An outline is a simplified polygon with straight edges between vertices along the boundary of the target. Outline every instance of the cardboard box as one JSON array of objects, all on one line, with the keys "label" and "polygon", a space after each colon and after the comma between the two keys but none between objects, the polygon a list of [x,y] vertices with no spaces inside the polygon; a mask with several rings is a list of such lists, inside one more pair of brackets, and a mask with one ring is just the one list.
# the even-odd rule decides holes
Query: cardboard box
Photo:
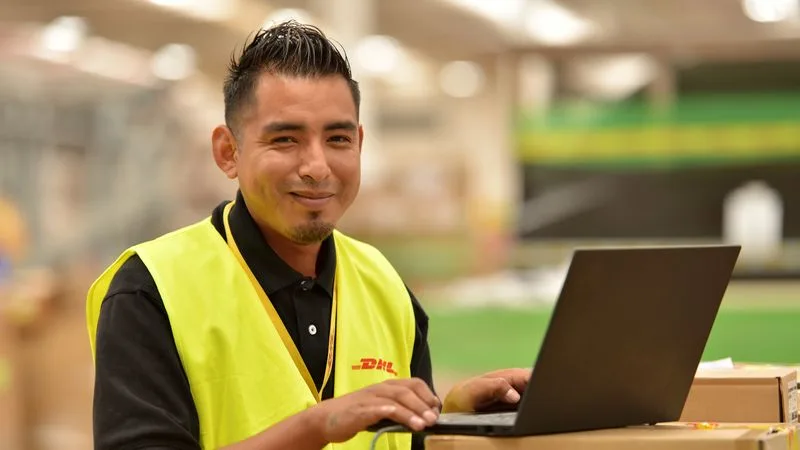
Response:
[{"label": "cardboard box", "polygon": [[[87,450],[93,448],[92,433],[93,365],[86,335],[85,318],[82,305],[76,304],[68,308],[64,307],[44,321],[37,332],[30,335],[22,343],[22,365],[26,386],[27,446],[24,450]],[[0,450],[6,450],[1,445]]]},{"label": "cardboard box", "polygon": [[21,379],[19,375],[19,352],[16,331],[3,322],[0,316],[0,448],[7,450],[21,450],[25,448],[24,441],[24,423],[22,387],[20,383]]},{"label": "cardboard box", "polygon": [[765,370],[782,369],[786,369],[795,370],[798,374],[798,387],[800,387],[800,366],[796,365],[778,364],[754,363],[735,363],[734,366],[736,369],[743,370]]},{"label": "cardboard box", "polygon": [[499,438],[456,436],[431,436],[426,439],[425,450],[520,450],[524,449],[549,450],[788,450],[797,448],[798,436],[796,427],[779,425],[765,426],[725,424],[712,429],[704,429],[688,423],[672,423],[658,425],[536,436],[520,438]]},{"label": "cardboard box", "polygon": [[698,371],[692,386],[680,419],[684,422],[700,421],[715,422],[780,423],[798,423],[798,405],[797,372],[789,368],[773,368],[756,370],[734,369],[718,369]]}]

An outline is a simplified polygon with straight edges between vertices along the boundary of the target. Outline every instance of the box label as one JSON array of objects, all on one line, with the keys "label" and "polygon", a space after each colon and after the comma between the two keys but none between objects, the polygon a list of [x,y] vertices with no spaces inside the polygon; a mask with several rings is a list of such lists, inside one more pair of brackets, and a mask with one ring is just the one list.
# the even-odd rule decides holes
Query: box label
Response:
[{"label": "box label", "polygon": [[788,417],[790,423],[798,423],[798,396],[797,383],[791,383],[788,390]]}]

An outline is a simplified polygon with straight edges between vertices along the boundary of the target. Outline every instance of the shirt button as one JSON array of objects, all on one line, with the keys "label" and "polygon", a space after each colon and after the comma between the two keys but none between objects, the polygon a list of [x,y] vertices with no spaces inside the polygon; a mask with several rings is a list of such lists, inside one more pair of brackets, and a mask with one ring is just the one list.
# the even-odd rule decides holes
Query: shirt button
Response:
[{"label": "shirt button", "polygon": [[308,331],[311,336],[316,335],[317,331],[316,325],[312,324],[310,326],[309,324]]},{"label": "shirt button", "polygon": [[308,279],[305,279],[301,281],[300,285],[302,290],[307,291],[309,291],[313,286],[313,281]]}]

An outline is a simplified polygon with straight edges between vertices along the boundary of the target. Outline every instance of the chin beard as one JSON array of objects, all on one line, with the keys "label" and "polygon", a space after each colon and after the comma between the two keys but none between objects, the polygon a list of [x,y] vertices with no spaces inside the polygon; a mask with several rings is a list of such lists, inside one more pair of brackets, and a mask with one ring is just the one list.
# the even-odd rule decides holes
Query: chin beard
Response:
[{"label": "chin beard", "polygon": [[334,229],[334,224],[325,222],[318,220],[313,220],[308,223],[298,226],[291,230],[290,237],[293,242],[303,245],[307,245],[319,243],[323,241],[331,235]]}]

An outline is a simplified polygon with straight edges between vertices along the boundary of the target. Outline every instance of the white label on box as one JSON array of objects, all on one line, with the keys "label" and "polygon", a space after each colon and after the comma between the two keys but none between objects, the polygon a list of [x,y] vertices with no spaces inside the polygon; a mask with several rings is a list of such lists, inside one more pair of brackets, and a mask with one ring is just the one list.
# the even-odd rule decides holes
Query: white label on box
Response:
[{"label": "white label on box", "polygon": [[788,400],[789,422],[792,423],[798,423],[798,396],[797,383],[791,383],[788,390]]}]

